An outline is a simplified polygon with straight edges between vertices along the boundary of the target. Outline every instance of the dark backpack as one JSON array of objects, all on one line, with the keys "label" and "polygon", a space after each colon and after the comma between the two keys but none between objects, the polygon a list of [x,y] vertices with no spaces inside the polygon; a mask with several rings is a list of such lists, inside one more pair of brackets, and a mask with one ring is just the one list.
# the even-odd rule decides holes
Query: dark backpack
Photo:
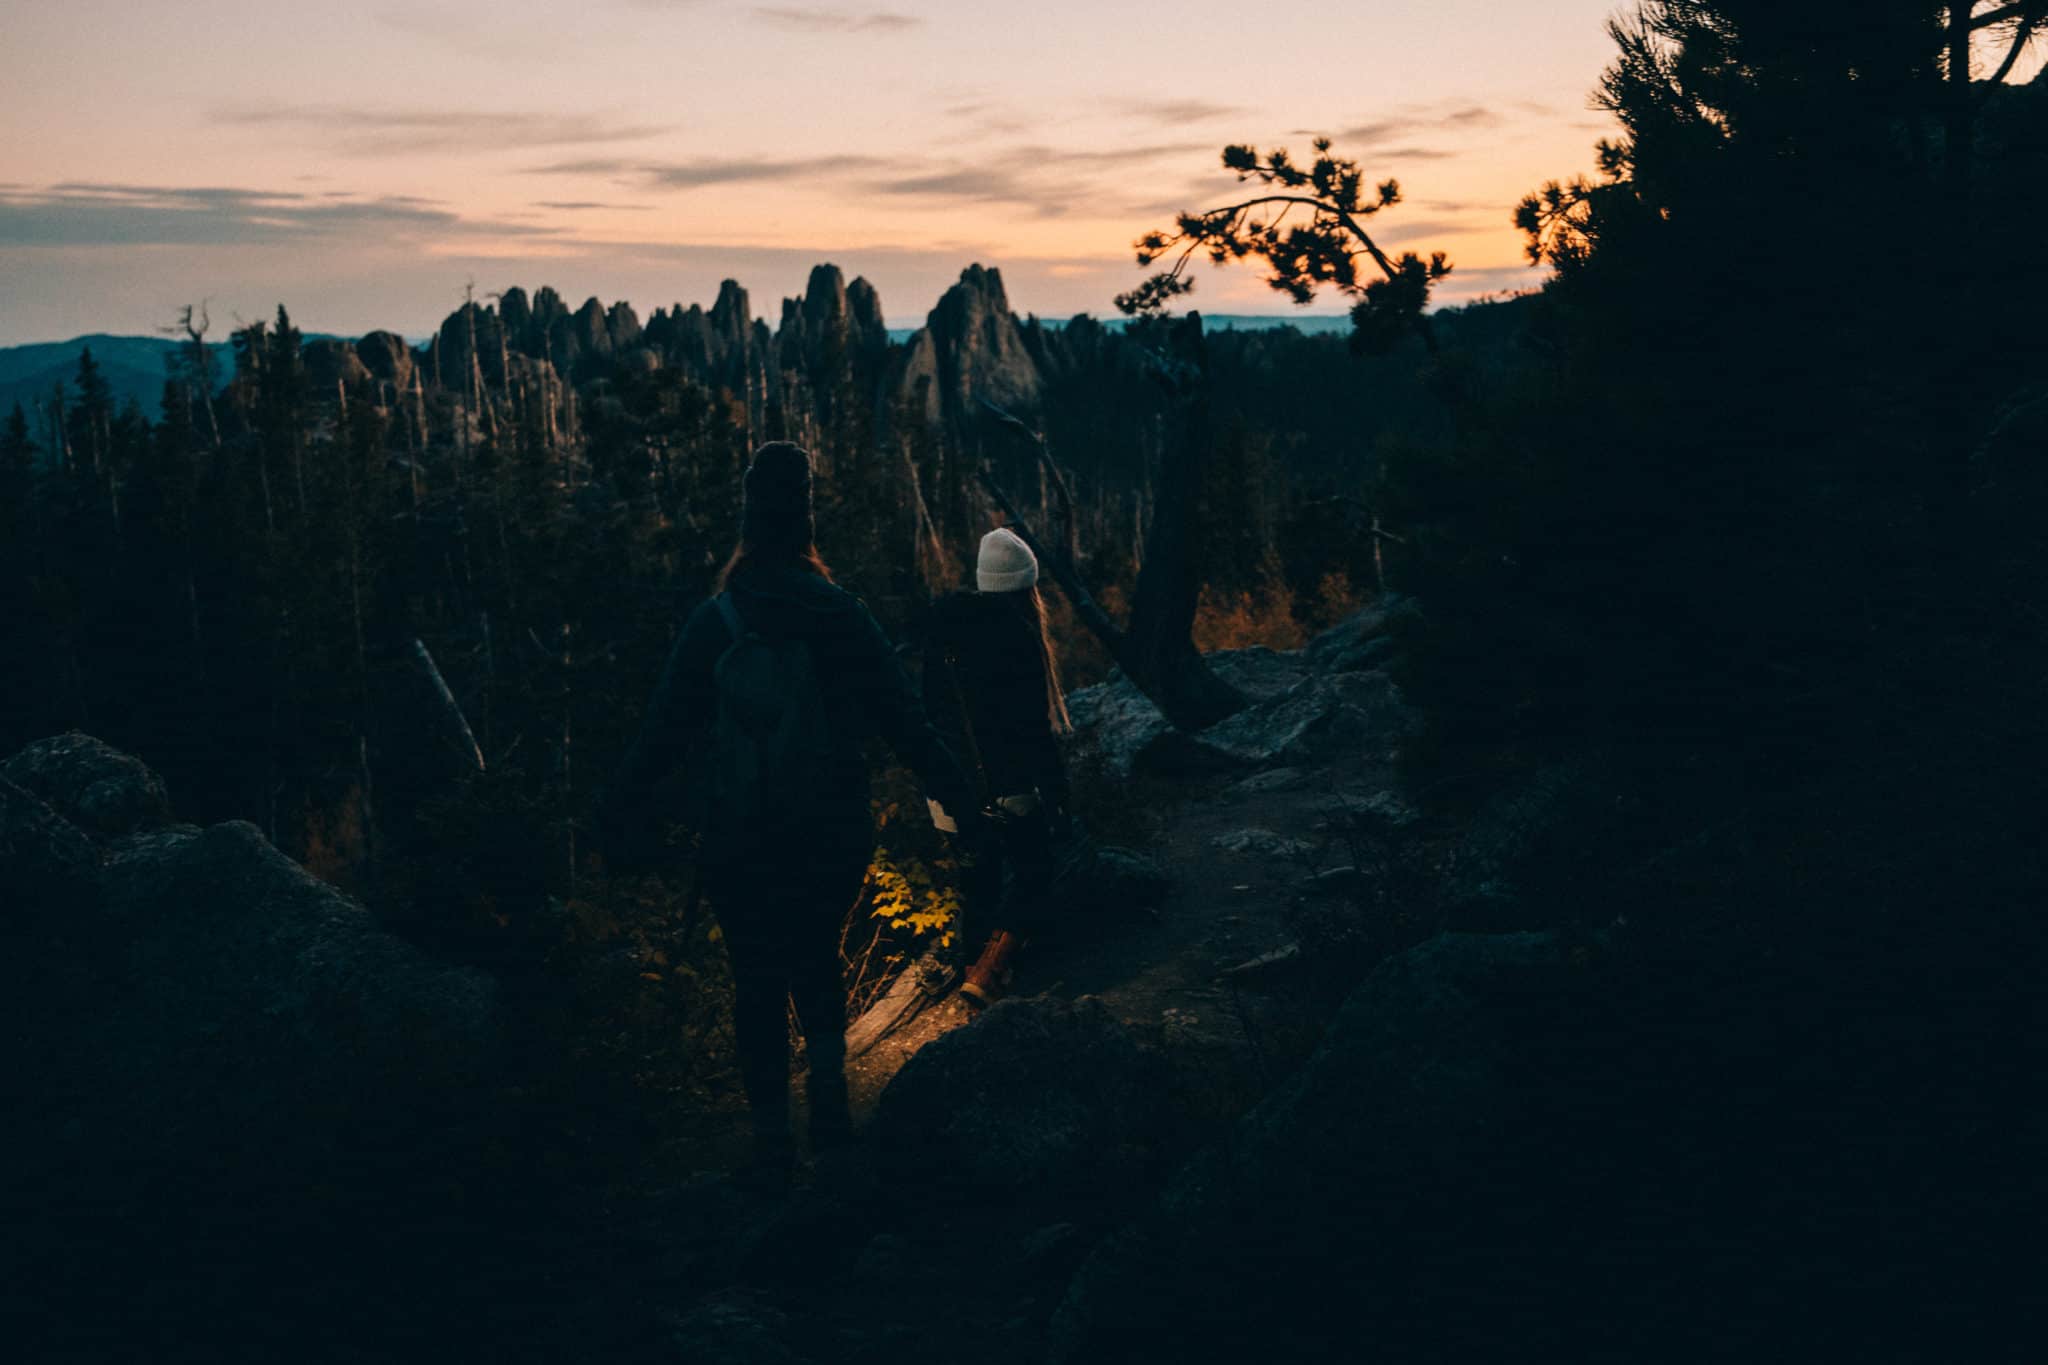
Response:
[{"label": "dark backpack", "polygon": [[715,663],[713,678],[716,707],[703,769],[705,853],[714,858],[746,851],[769,832],[804,828],[824,797],[834,750],[811,649],[801,639],[772,639],[746,626],[729,592],[713,599],[733,641]]}]

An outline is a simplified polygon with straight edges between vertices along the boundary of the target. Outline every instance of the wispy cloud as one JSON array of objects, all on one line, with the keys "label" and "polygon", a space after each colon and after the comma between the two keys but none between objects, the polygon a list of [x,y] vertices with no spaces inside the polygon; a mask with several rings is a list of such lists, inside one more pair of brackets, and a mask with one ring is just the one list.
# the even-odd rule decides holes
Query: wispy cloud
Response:
[{"label": "wispy cloud", "polygon": [[1178,125],[1205,121],[1247,113],[1245,106],[1224,104],[1193,98],[1162,98],[1158,99],[1130,99],[1118,101],[1115,107],[1128,116],[1144,119],[1163,125]]},{"label": "wispy cloud", "polygon": [[412,196],[345,197],[218,187],[167,187],[68,181],[37,190],[0,192],[0,245],[68,247],[164,245],[262,245],[342,237],[396,241],[503,236],[544,237],[554,234],[551,228],[507,222],[469,219]]},{"label": "wispy cloud", "polygon": [[621,184],[653,190],[681,190],[721,185],[786,181],[810,177],[830,178],[859,172],[885,164],[881,159],[862,156],[824,156],[793,159],[759,158],[705,158],[675,162],[648,161],[625,158],[582,158],[529,168],[528,174],[602,176]]},{"label": "wispy cloud", "polygon": [[926,21],[920,16],[885,10],[842,10],[811,6],[755,6],[750,13],[760,21],[787,28],[817,31],[863,33],[903,32],[923,25]]},{"label": "wispy cloud", "polygon": [[1015,205],[1028,208],[1040,216],[1058,216],[1086,201],[1116,193],[1116,186],[1103,184],[1103,175],[1211,149],[1207,142],[1184,142],[1109,149],[1074,150],[1042,146],[1021,146],[967,161],[935,161],[869,182],[864,188],[885,195]]},{"label": "wispy cloud", "polygon": [[396,109],[338,104],[288,104],[256,106],[223,106],[211,111],[211,122],[224,126],[289,130],[331,145],[337,152],[358,156],[388,156],[430,152],[512,150],[641,140],[670,130],[672,125],[620,121],[591,114],[432,108]]},{"label": "wispy cloud", "polygon": [[1457,137],[1492,129],[1509,122],[1509,116],[1496,108],[1468,101],[1453,101],[1422,105],[1407,105],[1389,113],[1336,129],[1296,129],[1295,136],[1330,136],[1340,154],[1369,156],[1377,160],[1416,160],[1441,159],[1457,154],[1453,151],[1413,140],[1419,138]]},{"label": "wispy cloud", "polygon": [[536,201],[537,207],[561,211],[651,211],[652,206],[643,204],[624,204],[582,200],[567,201],[551,200]]},{"label": "wispy cloud", "polygon": [[964,100],[946,106],[940,111],[946,118],[968,124],[965,137],[1013,136],[1025,133],[1041,121],[1027,113],[998,102],[982,100]]},{"label": "wispy cloud", "polygon": [[703,158],[671,162],[607,156],[572,158],[527,168],[529,174],[595,177],[643,191],[678,191],[720,186],[796,182],[888,197],[1023,206],[1039,216],[1056,216],[1091,200],[1107,202],[1120,195],[1115,173],[1214,150],[1209,142],[1187,141],[1098,149],[1072,149],[1037,144],[1009,146],[980,156],[962,157],[837,155],[799,158]]}]

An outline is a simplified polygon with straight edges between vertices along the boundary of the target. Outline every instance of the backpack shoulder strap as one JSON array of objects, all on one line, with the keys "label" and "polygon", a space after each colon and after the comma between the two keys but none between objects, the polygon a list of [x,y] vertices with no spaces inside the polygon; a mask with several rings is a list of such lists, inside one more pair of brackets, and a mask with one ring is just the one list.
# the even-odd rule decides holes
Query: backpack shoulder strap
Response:
[{"label": "backpack shoulder strap", "polygon": [[744,625],[730,592],[726,591],[718,594],[713,600],[723,622],[728,630],[732,643],[737,644],[747,634]]}]

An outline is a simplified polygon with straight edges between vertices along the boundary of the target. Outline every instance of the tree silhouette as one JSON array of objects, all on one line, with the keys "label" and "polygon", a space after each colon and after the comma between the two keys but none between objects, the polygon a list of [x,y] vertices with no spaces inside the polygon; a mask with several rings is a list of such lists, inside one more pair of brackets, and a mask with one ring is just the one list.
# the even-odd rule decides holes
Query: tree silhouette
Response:
[{"label": "tree silhouette", "polygon": [[[1724,212],[1736,158],[1742,147],[1825,180],[1853,164],[1873,165],[1901,143],[1923,157],[1939,128],[1940,186],[1952,221],[1967,213],[1981,110],[2048,22],[2048,0],[1987,4],[1980,0],[1836,0],[1790,7],[1759,0],[1647,0],[1607,24],[1618,53],[1596,89],[1594,103],[1620,120],[1625,135],[1596,145],[1598,180],[1551,181],[1521,200],[1514,216],[1530,260],[1568,273],[1583,265],[1604,238],[1688,212]],[[1997,59],[1986,78],[1975,78],[1979,57]]]},{"label": "tree silhouette", "polygon": [[[1269,286],[1306,305],[1325,284],[1353,297],[1354,344],[1363,351],[1385,351],[1412,329],[1434,350],[1434,338],[1423,315],[1431,287],[1453,269],[1444,252],[1433,252],[1426,261],[1411,251],[1390,258],[1366,230],[1363,221],[1401,202],[1399,183],[1391,178],[1371,186],[1357,161],[1334,156],[1329,138],[1316,138],[1314,163],[1304,169],[1281,147],[1262,154],[1249,144],[1224,147],[1220,161],[1242,183],[1257,183],[1261,192],[1238,202],[1179,215],[1173,230],[1148,232],[1135,243],[1138,265],[1148,266],[1171,255],[1173,264],[1115,299],[1125,314],[1155,313],[1194,286],[1184,271],[1196,252],[1204,253],[1217,266],[1252,256],[1266,263]],[[1362,279],[1359,258],[1366,257],[1380,277]]]}]

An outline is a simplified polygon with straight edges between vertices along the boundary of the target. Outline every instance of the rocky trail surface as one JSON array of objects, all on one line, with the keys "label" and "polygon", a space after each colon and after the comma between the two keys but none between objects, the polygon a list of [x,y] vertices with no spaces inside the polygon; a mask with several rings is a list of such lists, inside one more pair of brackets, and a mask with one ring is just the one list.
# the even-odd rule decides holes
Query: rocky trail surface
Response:
[{"label": "rocky trail surface", "polygon": [[1050,926],[1021,954],[1009,999],[977,1017],[954,995],[930,1007],[849,1065],[864,1135],[859,1151],[816,1166],[766,1217],[724,1178],[707,1172],[642,1203],[663,1210],[647,1235],[681,1242],[677,1290],[716,1264],[728,1282],[667,1317],[692,1359],[1040,1361],[1069,1279],[1095,1246],[1181,1162],[1255,1105],[1312,1053],[1333,1005],[1307,988],[1292,908],[1348,869],[1347,823],[1359,810],[1396,808],[1391,750],[1411,724],[1384,673],[1371,669],[1385,616],[1372,612],[1295,655],[1248,649],[1211,660],[1252,702],[1225,732],[1189,741],[1120,680],[1071,697],[1079,733],[1075,760],[1095,848],[1066,879]]}]

